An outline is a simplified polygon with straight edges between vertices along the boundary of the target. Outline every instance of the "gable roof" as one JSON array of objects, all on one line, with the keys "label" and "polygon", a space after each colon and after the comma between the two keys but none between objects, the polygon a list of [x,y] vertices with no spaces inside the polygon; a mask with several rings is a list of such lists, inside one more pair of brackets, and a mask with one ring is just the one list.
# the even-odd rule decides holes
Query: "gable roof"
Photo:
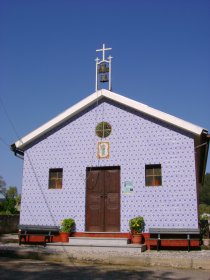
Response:
[{"label": "gable roof", "polygon": [[186,121],[148,106],[144,104],[110,91],[103,89],[92,94],[87,97],[66,110],[38,128],[28,134],[17,141],[12,145],[12,149],[24,150],[25,146],[29,144],[38,138],[77,114],[94,103],[98,100],[98,101],[104,97],[111,100],[134,109],[141,112],[175,126],[192,133],[196,135],[196,136],[200,136],[205,129]]}]

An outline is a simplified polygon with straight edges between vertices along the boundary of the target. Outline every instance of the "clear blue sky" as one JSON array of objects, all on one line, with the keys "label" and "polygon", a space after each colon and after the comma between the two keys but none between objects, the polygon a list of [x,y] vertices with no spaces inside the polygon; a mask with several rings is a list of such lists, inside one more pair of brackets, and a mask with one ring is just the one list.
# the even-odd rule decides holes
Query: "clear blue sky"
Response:
[{"label": "clear blue sky", "polygon": [[[4,105],[0,104],[0,174],[5,180],[8,186],[17,186],[21,191],[22,167],[22,160],[15,157],[9,149],[10,144],[14,143],[18,138],[25,135],[93,92],[95,87],[95,58],[100,55],[94,51],[102,46],[103,42],[108,47],[112,47],[113,65],[113,91],[210,130],[210,0],[109,0],[105,1],[87,0],[0,0],[0,95]],[[206,170],[210,173],[210,159]]]}]

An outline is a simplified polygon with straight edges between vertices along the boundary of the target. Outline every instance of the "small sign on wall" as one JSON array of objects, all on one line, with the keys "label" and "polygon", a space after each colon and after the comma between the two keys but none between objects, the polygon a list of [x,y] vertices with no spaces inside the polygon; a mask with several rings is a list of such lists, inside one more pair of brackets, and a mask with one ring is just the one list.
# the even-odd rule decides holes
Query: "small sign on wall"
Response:
[{"label": "small sign on wall", "polygon": [[126,194],[132,194],[133,192],[133,182],[131,181],[125,181],[124,184],[123,193]]},{"label": "small sign on wall", "polygon": [[110,147],[109,142],[98,142],[98,146],[97,149],[98,149],[97,153],[97,157],[100,159],[105,159],[109,158],[110,154]]}]

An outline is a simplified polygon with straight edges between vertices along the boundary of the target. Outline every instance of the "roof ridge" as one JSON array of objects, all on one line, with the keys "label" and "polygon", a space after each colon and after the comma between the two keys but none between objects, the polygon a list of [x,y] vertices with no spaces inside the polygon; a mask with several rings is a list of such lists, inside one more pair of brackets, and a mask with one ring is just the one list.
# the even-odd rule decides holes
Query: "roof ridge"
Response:
[{"label": "roof ridge", "polygon": [[150,116],[152,116],[163,121],[190,132],[196,135],[200,135],[204,129],[199,126],[193,124],[182,119],[161,111],[152,107],[116,93],[110,91],[105,89],[100,89],[70,107],[50,120],[17,141],[13,145],[20,149],[24,149],[24,147],[42,135],[56,127],[60,124],[74,116],[88,107],[93,104],[96,100],[100,100],[101,98],[105,97],[116,102],[132,108],[136,110],[144,113]]}]

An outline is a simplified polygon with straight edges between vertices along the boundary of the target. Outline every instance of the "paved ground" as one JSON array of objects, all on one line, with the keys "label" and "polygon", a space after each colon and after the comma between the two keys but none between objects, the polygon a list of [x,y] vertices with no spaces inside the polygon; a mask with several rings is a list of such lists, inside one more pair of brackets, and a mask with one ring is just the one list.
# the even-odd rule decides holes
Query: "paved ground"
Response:
[{"label": "paved ground", "polygon": [[210,280],[210,272],[201,270],[181,270],[155,267],[151,268],[132,267],[128,266],[95,265],[68,263],[69,264],[31,260],[19,260],[1,257],[0,260],[0,278],[6,280],[44,280],[60,279],[65,280],[72,280],[76,279],[83,280],[108,280],[112,279],[129,280],[135,280],[139,279],[150,280],[156,279],[167,280],[171,279],[184,280]]}]

